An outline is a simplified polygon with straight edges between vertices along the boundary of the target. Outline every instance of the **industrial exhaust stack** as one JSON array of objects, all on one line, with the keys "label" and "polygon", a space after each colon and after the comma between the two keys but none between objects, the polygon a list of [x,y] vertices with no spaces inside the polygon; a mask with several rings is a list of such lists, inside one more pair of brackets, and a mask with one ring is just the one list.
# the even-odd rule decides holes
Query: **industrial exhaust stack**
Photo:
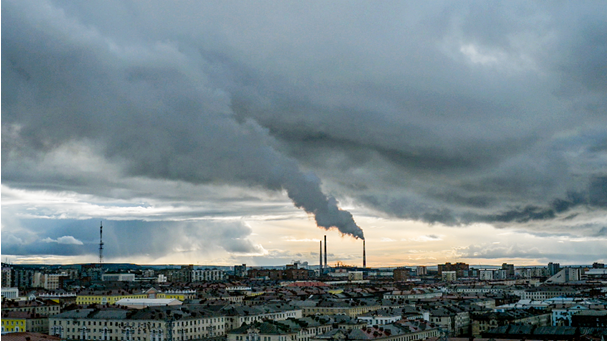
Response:
[{"label": "industrial exhaust stack", "polygon": [[323,273],[322,255],[322,241],[320,241],[320,249],[319,260],[320,276],[321,277]]},{"label": "industrial exhaust stack", "polygon": [[324,268],[326,269],[328,268],[327,259],[327,242],[326,235],[324,235]]},{"label": "industrial exhaust stack", "polygon": [[363,268],[366,268],[366,253],[365,240],[363,240]]}]

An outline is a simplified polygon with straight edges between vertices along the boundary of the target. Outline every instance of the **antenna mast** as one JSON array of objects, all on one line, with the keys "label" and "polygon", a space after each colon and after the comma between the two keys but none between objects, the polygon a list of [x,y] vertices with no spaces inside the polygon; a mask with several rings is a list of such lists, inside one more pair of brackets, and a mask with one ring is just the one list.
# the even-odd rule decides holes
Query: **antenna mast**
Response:
[{"label": "antenna mast", "polygon": [[103,228],[101,220],[100,222],[100,235],[99,252],[99,263],[102,264],[103,254],[103,246],[104,244],[102,240],[102,234]]}]

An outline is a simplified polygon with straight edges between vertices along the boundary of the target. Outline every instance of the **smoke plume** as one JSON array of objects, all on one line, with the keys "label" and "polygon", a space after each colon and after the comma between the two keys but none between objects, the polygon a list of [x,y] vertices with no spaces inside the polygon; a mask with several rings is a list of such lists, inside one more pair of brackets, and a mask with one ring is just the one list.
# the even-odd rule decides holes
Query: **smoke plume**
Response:
[{"label": "smoke plume", "polygon": [[[319,227],[327,229],[336,228],[343,234],[363,239],[363,232],[355,223],[351,214],[338,208],[336,199],[322,193],[320,180],[314,175],[303,175],[295,160],[286,157],[273,148],[274,140],[254,120],[236,121],[231,110],[231,96],[208,77],[214,65],[198,52],[188,51],[178,44],[162,42],[137,44],[111,42],[97,31],[67,17],[66,13],[45,2],[39,8],[33,3],[8,2],[1,7],[7,15],[1,26],[7,29],[2,45],[5,52],[2,56],[3,85],[8,91],[2,93],[3,119],[2,124],[3,180],[18,179],[20,157],[29,156],[35,164],[57,148],[68,145],[83,145],[117,165],[129,176],[185,181],[195,184],[233,184],[275,190],[285,189],[296,206],[313,215]],[[65,179],[66,184],[75,182]]]}]

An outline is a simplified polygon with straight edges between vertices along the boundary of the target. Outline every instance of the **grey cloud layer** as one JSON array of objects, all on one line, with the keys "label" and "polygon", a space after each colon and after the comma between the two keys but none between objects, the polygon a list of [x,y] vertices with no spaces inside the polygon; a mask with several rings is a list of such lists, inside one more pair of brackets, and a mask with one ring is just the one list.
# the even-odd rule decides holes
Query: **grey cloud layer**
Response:
[{"label": "grey cloud layer", "polygon": [[[264,130],[251,120],[240,124],[230,117],[229,99],[225,92],[209,83],[205,71],[205,61],[185,55],[176,44],[159,42],[151,44],[121,45],[105,37],[99,32],[69,17],[62,11],[47,3],[28,3],[7,3],[3,27],[8,31],[3,42],[6,53],[3,57],[3,69],[7,76],[2,80],[11,91],[3,93],[2,102],[6,109],[3,146],[6,163],[32,151],[47,152],[72,141],[89,140],[110,160],[120,163],[128,174],[158,179],[171,179],[197,183],[232,183],[278,190],[284,188],[297,206],[314,215],[318,226],[327,229],[335,227],[342,233],[363,239],[363,233],[349,213],[337,207],[337,201],[321,192],[321,182],[316,176],[303,174],[296,163],[276,152],[270,145]],[[11,180],[10,167],[5,178]]]},{"label": "grey cloud layer", "polygon": [[[104,255],[115,260],[139,257],[150,261],[178,252],[194,252],[210,258],[221,250],[233,254],[263,254],[263,248],[250,240],[251,229],[240,222],[201,221],[197,222],[154,222],[132,221],[104,221]],[[26,225],[35,225],[39,231],[35,234],[19,232],[2,231],[2,253],[6,255],[53,255],[74,256],[95,254],[99,241],[98,220],[74,220],[54,221],[45,219],[23,220]]]},{"label": "grey cloud layer", "polygon": [[285,189],[298,207],[314,213],[319,226],[342,226],[342,232],[363,235],[348,212],[337,209],[335,198],[321,194],[321,182],[330,193],[392,216],[454,225],[481,222],[501,224],[565,220],[560,214],[606,213],[606,3],[592,1],[551,4],[525,2],[385,2],[373,5],[366,2],[258,2],[68,2],[4,1],[3,6],[2,178],[5,183],[32,188],[51,187],[58,178],[67,188],[96,193],[99,187],[85,175],[53,175],[52,171],[27,169],[64,144],[81,143],[128,175],[202,183],[223,183],[276,190]]}]

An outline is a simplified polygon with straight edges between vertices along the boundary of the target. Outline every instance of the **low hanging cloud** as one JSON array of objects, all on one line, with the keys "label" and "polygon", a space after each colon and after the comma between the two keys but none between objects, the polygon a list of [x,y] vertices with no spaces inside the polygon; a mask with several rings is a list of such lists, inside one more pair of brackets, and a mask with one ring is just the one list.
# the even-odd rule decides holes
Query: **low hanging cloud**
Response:
[{"label": "low hanging cloud", "polygon": [[[215,254],[222,253],[239,256],[257,256],[266,254],[266,250],[260,245],[251,240],[252,229],[241,221],[225,221],[205,220],[186,222],[177,222],[157,221],[153,222],[120,220],[122,221],[103,221],[104,259],[114,261],[126,261],[136,258],[146,263],[173,254],[193,253],[198,256],[210,258]],[[57,239],[47,238],[29,241],[5,230],[2,231],[2,252],[6,255],[59,255],[64,256],[97,255],[99,246],[99,219],[81,220],[23,219],[25,225],[35,225],[41,230],[40,235],[58,237]]]},{"label": "low hanging cloud", "polygon": [[72,236],[63,236],[56,239],[46,238],[41,240],[44,241],[42,242],[49,243],[68,244],[69,245],[83,245],[83,242],[77,239]]}]

